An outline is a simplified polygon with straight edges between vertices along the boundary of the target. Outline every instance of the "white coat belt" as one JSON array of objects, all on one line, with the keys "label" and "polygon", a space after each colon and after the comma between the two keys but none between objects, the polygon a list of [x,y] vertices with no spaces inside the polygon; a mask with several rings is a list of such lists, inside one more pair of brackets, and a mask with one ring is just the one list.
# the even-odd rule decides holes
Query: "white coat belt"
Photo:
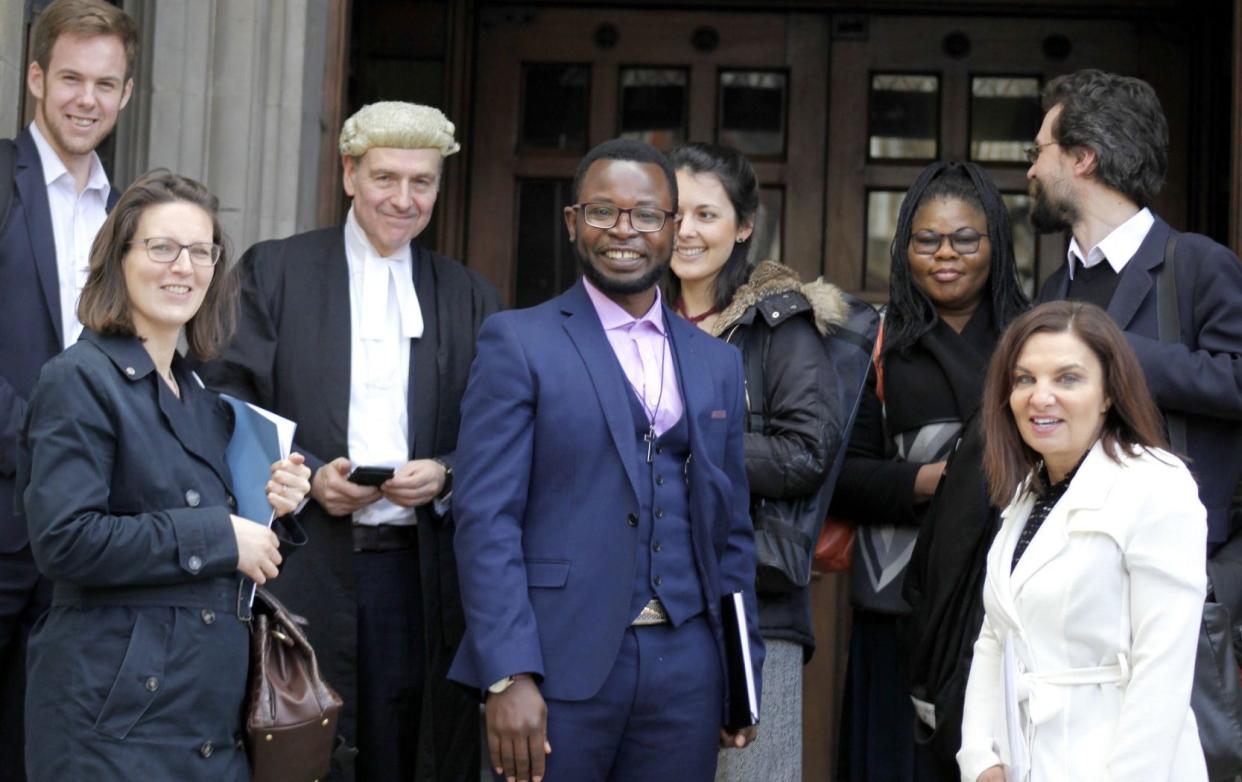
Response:
[{"label": "white coat belt", "polygon": [[1129,681],[1131,672],[1127,654],[1118,652],[1116,664],[1049,671],[1029,671],[1024,668],[1015,649],[1016,639],[1012,633],[1005,637],[1003,656],[1003,672],[1007,736],[1010,750],[1009,769],[1011,782],[1026,782],[1029,778],[1029,763],[1032,728],[1049,720],[1061,711],[1065,703],[1064,687],[1112,683],[1123,688]]}]

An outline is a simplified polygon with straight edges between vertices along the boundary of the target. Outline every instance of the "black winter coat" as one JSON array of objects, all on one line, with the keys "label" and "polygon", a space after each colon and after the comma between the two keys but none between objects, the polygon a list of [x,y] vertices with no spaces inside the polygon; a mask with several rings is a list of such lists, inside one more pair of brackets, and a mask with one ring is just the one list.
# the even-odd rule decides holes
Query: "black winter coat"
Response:
[{"label": "black winter coat", "polygon": [[[742,350],[747,379],[754,376],[750,362],[762,361],[763,389],[747,388],[747,396],[762,392],[767,421],[763,431],[746,431],[744,438],[747,475],[753,497],[784,499],[816,493],[827,474],[842,439],[842,416],[837,407],[836,381],[823,347],[823,335],[830,326],[844,322],[849,308],[838,289],[820,280],[803,285],[794,271],[771,260],[757,264],[748,282],[738,288],[729,306],[722,312],[713,331]],[[764,638],[787,640],[803,644],[808,660],[814,648],[808,589],[782,594],[759,593],[760,630]],[[766,349],[754,349],[766,341]]]}]

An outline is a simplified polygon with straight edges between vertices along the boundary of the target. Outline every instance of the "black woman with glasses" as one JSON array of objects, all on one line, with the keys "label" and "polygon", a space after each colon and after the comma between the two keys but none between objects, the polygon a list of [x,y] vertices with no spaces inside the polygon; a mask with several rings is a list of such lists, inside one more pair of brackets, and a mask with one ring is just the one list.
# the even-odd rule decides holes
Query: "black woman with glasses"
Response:
[{"label": "black woman with glasses", "polygon": [[[945,523],[971,529],[985,522],[989,514],[979,452],[967,447],[976,441],[976,416],[988,359],[1005,325],[1029,306],[1019,286],[1008,215],[1000,194],[982,169],[971,163],[938,162],[923,169],[903,200],[891,249],[890,298],[883,325],[881,355],[861,404],[833,501],[833,513],[859,524],[850,579],[854,612],[841,740],[841,777],[862,782],[957,779],[952,735],[960,735],[961,694],[942,699],[942,677],[935,675],[935,693],[921,690],[929,655],[963,686],[970,660],[935,647],[939,632],[967,625],[966,655],[982,620],[977,587],[960,581],[970,568],[941,570],[963,552],[947,557],[915,544],[936,520],[935,508],[944,508]],[[908,567],[915,577],[917,612],[914,616],[902,590]],[[942,485],[942,476],[960,438],[962,444]]]},{"label": "black woman with glasses", "polygon": [[[238,615],[240,576],[262,583],[276,576],[281,562],[277,536],[264,524],[237,516],[225,454],[233,419],[217,395],[204,389],[176,347],[183,338],[196,359],[213,356],[231,332],[236,287],[228,266],[215,197],[198,183],[160,169],[144,175],[122,195],[96,237],[78,315],[85,328],[80,340],[45,365],[30,400],[17,471],[19,513],[25,513],[35,563],[54,584],[52,606],[32,633],[28,655],[26,762],[30,780],[105,779],[249,780],[250,770],[239,738],[249,656],[249,632]],[[309,490],[309,470],[297,453],[272,465],[267,497],[277,517],[293,512]]]}]

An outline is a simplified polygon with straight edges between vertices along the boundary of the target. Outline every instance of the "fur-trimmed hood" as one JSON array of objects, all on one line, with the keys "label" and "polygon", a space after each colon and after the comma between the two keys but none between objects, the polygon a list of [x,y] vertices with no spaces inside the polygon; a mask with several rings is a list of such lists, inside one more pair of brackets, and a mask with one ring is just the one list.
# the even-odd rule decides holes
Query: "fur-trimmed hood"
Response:
[{"label": "fur-trimmed hood", "polygon": [[795,271],[773,260],[765,260],[755,266],[748,281],[737,289],[731,302],[721,313],[711,331],[714,336],[719,336],[740,319],[753,307],[772,327],[792,315],[810,309],[814,315],[813,320],[820,334],[825,336],[830,328],[845,322],[849,313],[849,306],[839,288],[820,278],[803,284]]}]

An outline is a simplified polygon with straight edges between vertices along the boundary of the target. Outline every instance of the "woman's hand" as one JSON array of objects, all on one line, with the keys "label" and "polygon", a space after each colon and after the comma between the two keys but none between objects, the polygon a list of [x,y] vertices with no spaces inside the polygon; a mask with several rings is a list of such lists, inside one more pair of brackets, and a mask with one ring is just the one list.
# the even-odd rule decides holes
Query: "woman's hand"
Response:
[{"label": "woman's hand", "polygon": [[293,453],[287,458],[271,464],[271,478],[267,486],[267,499],[278,517],[294,512],[310,490],[310,468],[304,465],[304,457],[298,453]]},{"label": "woman's hand", "polygon": [[1004,772],[1004,765],[998,764],[984,770],[977,778],[977,782],[1006,782],[1006,776]]},{"label": "woman's hand", "polygon": [[934,495],[946,467],[946,460],[922,465],[917,472],[913,491],[915,504],[930,501]]},{"label": "woman's hand", "polygon": [[238,550],[238,558],[237,569],[261,586],[278,575],[278,567],[282,560],[279,550],[279,541],[274,532],[262,524],[236,515],[230,515]]}]

